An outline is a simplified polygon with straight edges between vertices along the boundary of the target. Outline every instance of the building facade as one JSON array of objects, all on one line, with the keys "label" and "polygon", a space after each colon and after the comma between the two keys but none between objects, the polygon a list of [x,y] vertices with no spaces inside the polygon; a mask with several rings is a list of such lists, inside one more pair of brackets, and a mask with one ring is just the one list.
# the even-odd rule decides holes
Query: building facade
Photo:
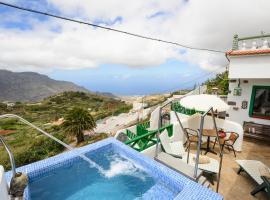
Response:
[{"label": "building facade", "polygon": [[270,44],[270,35],[264,35],[244,38],[240,38],[236,35],[234,38],[232,50],[227,52],[226,55],[230,62],[229,67],[229,85],[228,104],[230,105],[230,109],[228,112],[228,119],[239,123],[243,125],[246,136],[254,137],[260,139],[270,139]]}]

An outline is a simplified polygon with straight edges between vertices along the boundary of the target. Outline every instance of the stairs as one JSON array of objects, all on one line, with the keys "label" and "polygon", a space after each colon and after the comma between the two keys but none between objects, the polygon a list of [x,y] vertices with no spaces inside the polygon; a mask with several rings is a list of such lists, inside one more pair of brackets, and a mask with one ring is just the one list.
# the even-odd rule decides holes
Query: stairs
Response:
[{"label": "stairs", "polygon": [[207,178],[203,176],[203,174],[202,170],[198,169],[198,175],[196,179],[194,177],[194,170],[195,170],[194,166],[189,165],[185,162],[182,160],[178,158],[176,158],[164,152],[160,152],[156,158],[155,156],[155,160],[170,168],[179,173],[196,182],[205,187],[210,188],[210,183],[207,179]]},{"label": "stairs", "polygon": [[211,189],[210,187],[211,183],[205,178],[207,177],[201,176],[200,176],[197,181],[197,183],[198,183],[203,186],[208,188]]}]

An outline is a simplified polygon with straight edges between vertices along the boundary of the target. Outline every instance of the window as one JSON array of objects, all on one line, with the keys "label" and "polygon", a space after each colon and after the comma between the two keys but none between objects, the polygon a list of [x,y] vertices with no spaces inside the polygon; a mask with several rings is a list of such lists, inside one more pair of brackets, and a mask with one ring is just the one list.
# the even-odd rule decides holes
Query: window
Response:
[{"label": "window", "polygon": [[250,107],[249,113],[250,117],[253,117],[265,119],[270,119],[270,86],[253,86],[251,98]]}]

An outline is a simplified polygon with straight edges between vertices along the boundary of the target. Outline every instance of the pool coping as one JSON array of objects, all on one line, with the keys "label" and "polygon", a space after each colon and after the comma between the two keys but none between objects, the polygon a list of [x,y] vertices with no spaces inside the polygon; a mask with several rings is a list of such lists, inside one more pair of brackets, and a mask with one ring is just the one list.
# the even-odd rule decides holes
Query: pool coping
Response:
[{"label": "pool coping", "polygon": [[[84,154],[94,151],[106,146],[113,145],[113,148],[122,155],[123,155],[132,160],[137,164],[147,169],[147,171],[153,174],[154,172],[156,177],[169,184],[174,188],[178,187],[182,189],[181,190],[174,199],[177,200],[183,199],[188,200],[220,200],[224,198],[220,194],[216,193],[209,189],[198,184],[173,170],[158,162],[138,152],[126,145],[111,137],[98,142],[81,147],[76,149],[76,151],[68,151],[46,159],[36,162],[17,168],[17,172],[23,172],[28,174],[30,180],[38,178],[56,168],[70,164],[74,163],[78,159],[82,159],[78,156],[77,152]],[[24,197],[25,200],[29,200],[30,199],[28,186],[25,190]],[[7,180],[10,181],[11,177],[11,173],[10,171],[6,173]]]}]

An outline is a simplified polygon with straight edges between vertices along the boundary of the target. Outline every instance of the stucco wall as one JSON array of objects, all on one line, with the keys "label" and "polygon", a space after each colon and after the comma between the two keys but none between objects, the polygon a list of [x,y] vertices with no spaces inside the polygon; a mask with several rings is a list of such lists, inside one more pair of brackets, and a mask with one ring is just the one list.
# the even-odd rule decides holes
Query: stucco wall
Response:
[{"label": "stucco wall", "polygon": [[234,56],[229,58],[230,59],[229,78],[233,79],[234,78],[254,78],[252,79],[261,78],[259,79],[266,78],[270,79],[270,56],[269,54],[267,55],[263,55],[243,56],[237,56],[239,57]]},{"label": "stucco wall", "polygon": [[[242,125],[244,121],[251,121],[257,123],[270,125],[270,120],[267,120],[249,117],[250,100],[251,100],[252,87],[255,85],[259,85],[270,86],[270,77],[269,75],[269,79],[241,79],[240,82],[240,86],[242,89],[242,95],[240,96],[233,96],[233,92],[234,88],[238,86],[238,81],[234,83],[230,83],[229,88],[230,91],[232,92],[228,94],[228,102],[233,101],[231,102],[236,102],[236,106],[230,106],[230,110],[228,111],[229,117],[226,119],[237,122]],[[241,109],[242,101],[247,101],[248,103],[247,109]],[[248,80],[248,83],[244,83],[243,80]],[[238,107],[238,110],[234,110],[233,107]],[[268,67],[270,70],[270,63],[269,61],[269,67]],[[257,72],[260,73],[262,72]]]},{"label": "stucco wall", "polygon": [[9,200],[7,188],[7,184],[5,178],[4,169],[0,164],[0,199],[3,200]]}]

